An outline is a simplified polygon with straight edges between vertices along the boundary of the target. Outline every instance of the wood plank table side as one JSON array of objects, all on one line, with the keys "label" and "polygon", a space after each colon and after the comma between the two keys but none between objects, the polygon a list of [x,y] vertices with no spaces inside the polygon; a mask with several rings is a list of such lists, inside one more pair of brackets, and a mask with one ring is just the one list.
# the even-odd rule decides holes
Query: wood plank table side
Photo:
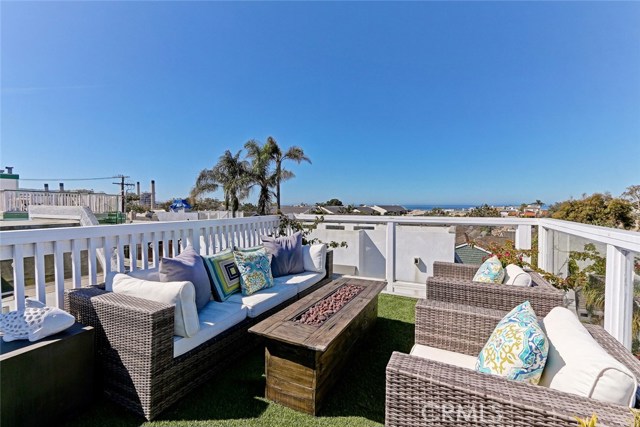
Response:
[{"label": "wood plank table side", "polygon": [[[266,397],[291,408],[315,415],[319,409],[322,402],[344,366],[359,340],[373,325],[377,317],[378,294],[385,288],[386,282],[350,278],[336,280],[252,327],[249,331],[265,338]],[[359,285],[365,288],[322,325],[315,326],[298,323],[293,321],[300,313],[332,293],[344,284]]]}]

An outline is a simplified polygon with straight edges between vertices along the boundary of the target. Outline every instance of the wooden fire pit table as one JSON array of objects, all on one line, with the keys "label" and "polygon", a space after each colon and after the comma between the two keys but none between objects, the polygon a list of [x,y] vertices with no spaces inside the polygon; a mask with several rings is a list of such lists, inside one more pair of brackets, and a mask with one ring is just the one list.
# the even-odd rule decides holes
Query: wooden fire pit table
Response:
[{"label": "wooden fire pit table", "polygon": [[[316,415],[327,393],[338,378],[341,370],[346,364],[358,341],[373,325],[377,318],[378,294],[386,287],[386,282],[348,278],[335,280],[254,326],[249,331],[265,338],[266,397],[285,406],[310,414]],[[332,314],[325,315],[318,307],[322,305],[333,307],[332,311],[345,300],[337,296],[348,294],[352,296],[354,292],[358,294]],[[334,303],[323,302],[327,297]]]}]

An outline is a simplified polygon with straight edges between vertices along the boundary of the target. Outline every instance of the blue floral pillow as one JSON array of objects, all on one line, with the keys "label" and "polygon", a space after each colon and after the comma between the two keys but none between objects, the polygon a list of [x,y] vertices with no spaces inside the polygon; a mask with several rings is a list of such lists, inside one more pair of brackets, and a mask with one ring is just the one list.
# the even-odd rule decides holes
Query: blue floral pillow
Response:
[{"label": "blue floral pillow", "polygon": [[512,310],[499,322],[491,336],[481,351],[476,362],[476,371],[500,376],[508,379],[536,384],[539,382],[546,363],[549,347],[548,339],[544,333],[530,304],[527,300]]},{"label": "blue floral pillow", "polygon": [[492,256],[483,263],[478,270],[472,280],[475,282],[492,283],[502,283],[505,276],[505,271],[500,260],[496,256]]},{"label": "blue floral pillow", "polygon": [[269,288],[274,285],[273,277],[271,270],[270,259],[264,247],[255,247],[257,248],[243,249],[236,248],[233,252],[236,264],[240,273],[240,285],[242,294],[246,296],[254,293],[262,289]]}]

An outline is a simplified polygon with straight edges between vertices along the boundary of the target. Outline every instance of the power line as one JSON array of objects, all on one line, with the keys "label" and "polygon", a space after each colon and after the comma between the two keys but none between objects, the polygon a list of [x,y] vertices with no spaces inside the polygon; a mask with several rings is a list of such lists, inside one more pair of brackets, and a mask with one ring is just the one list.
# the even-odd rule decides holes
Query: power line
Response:
[{"label": "power line", "polygon": [[20,178],[21,181],[83,181],[104,180],[109,179],[120,178],[120,176],[111,176],[109,177],[105,177],[83,178],[49,178],[45,179],[37,178]]}]

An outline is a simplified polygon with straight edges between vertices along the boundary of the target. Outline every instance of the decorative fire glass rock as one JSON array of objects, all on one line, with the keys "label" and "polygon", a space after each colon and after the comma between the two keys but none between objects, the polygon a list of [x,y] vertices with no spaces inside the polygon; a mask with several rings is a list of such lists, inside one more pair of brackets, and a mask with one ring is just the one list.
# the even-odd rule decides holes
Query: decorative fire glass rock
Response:
[{"label": "decorative fire glass rock", "polygon": [[351,285],[348,284],[341,287],[334,292],[318,302],[294,318],[294,322],[315,326],[320,326],[329,319],[343,307],[360,293],[364,288],[363,286]]}]

